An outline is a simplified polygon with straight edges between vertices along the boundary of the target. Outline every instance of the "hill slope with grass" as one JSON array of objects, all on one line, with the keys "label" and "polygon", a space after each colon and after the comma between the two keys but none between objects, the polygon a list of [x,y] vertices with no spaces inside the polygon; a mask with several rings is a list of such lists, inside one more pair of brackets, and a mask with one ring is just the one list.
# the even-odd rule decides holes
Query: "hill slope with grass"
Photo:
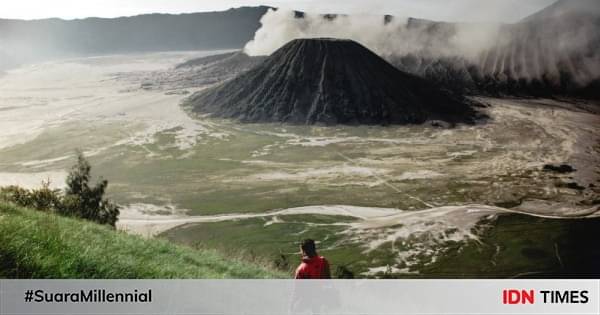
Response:
[{"label": "hill slope with grass", "polygon": [[196,250],[182,246],[175,245],[167,241],[154,239],[148,240],[116,231],[110,227],[78,219],[65,217],[50,213],[19,207],[9,203],[0,203],[0,278],[283,278],[285,274],[245,262],[225,258],[216,252],[208,250]]}]

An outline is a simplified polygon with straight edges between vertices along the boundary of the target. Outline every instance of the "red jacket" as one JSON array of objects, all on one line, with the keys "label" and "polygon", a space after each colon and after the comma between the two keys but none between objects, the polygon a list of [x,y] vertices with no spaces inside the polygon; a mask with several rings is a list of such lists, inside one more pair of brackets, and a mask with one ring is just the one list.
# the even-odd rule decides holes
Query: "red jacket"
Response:
[{"label": "red jacket", "polygon": [[329,264],[325,258],[321,256],[307,257],[306,256],[302,258],[302,262],[296,270],[295,275],[295,279],[331,279]]}]

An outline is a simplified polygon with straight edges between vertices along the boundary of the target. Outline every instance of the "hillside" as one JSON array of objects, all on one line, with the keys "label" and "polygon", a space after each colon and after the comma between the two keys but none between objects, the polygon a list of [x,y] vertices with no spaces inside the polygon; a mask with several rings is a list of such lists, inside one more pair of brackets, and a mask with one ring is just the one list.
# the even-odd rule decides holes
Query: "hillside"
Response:
[{"label": "hillside", "polygon": [[440,120],[450,122],[471,122],[475,114],[465,99],[442,92],[424,80],[398,70],[371,51],[354,41],[320,38],[292,40],[255,67],[220,85],[192,96],[186,103],[196,112],[211,113],[215,116],[235,119],[245,122],[282,122],[300,124],[377,124],[381,125],[396,124],[422,123],[428,120]]},{"label": "hillside", "polygon": [[[494,44],[484,49],[475,57],[468,58],[459,54],[448,56],[432,56],[431,52],[426,50],[404,55],[391,55],[386,57],[389,61],[400,69],[426,78],[447,88],[473,94],[542,96],[565,95],[599,99],[600,95],[597,88],[600,83],[600,32],[597,31],[600,26],[600,7],[595,0],[569,0],[557,2],[517,23],[500,25],[496,34],[491,33],[487,36],[495,36]],[[470,27],[477,26],[424,21],[420,21],[420,25],[413,25],[415,21],[409,21],[408,27],[416,32],[424,30],[429,39],[450,45],[452,39]]]},{"label": "hillside", "polygon": [[252,55],[268,55],[289,40],[300,37],[334,37],[355,40],[372,50],[401,70],[427,79],[446,89],[477,95],[501,96],[506,95],[551,97],[555,96],[570,96],[600,99],[600,49],[600,7],[597,0],[561,0],[513,24],[493,23],[446,22],[387,15],[372,19],[359,15],[328,14],[324,15],[269,11],[263,19],[263,24],[254,39],[246,45],[246,52]]},{"label": "hillside", "polygon": [[0,19],[0,57],[3,53],[21,63],[67,57],[137,52],[174,51],[179,50],[205,50],[235,48],[240,48],[253,37],[254,33],[260,26],[260,19],[269,7],[259,7],[244,7],[217,12],[207,12],[184,14],[148,14],[129,17],[109,18],[90,18],[71,20],[54,19],[31,20],[16,20]]},{"label": "hillside", "polygon": [[600,15],[600,7],[598,4],[597,0],[559,0],[547,7],[529,16],[525,17],[522,21],[540,21],[557,18],[562,18],[566,15],[574,15],[577,17],[581,17],[581,15]]},{"label": "hillside", "polygon": [[0,278],[158,278],[281,278],[287,275],[272,271],[247,263],[225,258],[215,252],[207,250],[196,250],[156,239],[149,240],[115,231],[105,226],[80,220],[18,207],[5,203],[0,203]]}]

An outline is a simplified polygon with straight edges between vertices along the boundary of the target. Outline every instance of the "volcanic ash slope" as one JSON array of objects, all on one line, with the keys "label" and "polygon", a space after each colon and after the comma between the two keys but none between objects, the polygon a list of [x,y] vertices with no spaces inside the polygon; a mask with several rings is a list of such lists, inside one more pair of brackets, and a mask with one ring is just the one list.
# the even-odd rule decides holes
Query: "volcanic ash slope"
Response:
[{"label": "volcanic ash slope", "polygon": [[428,120],[441,120],[451,123],[472,122],[475,115],[467,99],[442,92],[425,80],[398,70],[362,45],[350,40],[328,39],[296,39],[286,44],[257,66],[224,83],[191,96],[183,105],[198,113],[209,113],[217,117],[231,118],[246,122],[284,122],[298,124],[401,124],[422,123]]}]

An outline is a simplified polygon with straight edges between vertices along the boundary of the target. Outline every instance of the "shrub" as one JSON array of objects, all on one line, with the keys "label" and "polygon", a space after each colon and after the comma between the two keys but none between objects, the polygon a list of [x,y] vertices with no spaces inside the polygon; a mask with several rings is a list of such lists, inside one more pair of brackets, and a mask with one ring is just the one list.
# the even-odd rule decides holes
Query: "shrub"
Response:
[{"label": "shrub", "polygon": [[24,207],[28,207],[44,211],[54,211],[62,215],[78,217],[99,223],[115,226],[119,213],[119,207],[109,200],[104,198],[105,191],[108,185],[107,181],[102,179],[92,187],[89,185],[90,179],[91,166],[82,153],[77,152],[77,162],[71,170],[67,178],[67,187],[64,193],[57,189],[50,189],[50,181],[43,181],[40,189],[27,189],[16,186],[9,186],[0,188],[0,199],[11,202]]},{"label": "shrub", "polygon": [[21,206],[34,208],[43,211],[50,211],[56,209],[60,206],[62,197],[61,195],[61,191],[57,189],[50,189],[50,181],[42,181],[42,187],[39,189],[27,189],[16,186],[9,186],[0,188],[0,200],[9,201]]},{"label": "shrub", "polygon": [[48,180],[46,181],[42,181],[42,187],[39,189],[31,190],[29,194],[29,198],[31,202],[30,206],[36,209],[47,211],[57,208],[61,203],[61,191],[57,189],[50,189],[50,181]]},{"label": "shrub", "polygon": [[80,217],[103,224],[114,226],[118,218],[119,212],[119,207],[104,197],[105,192],[109,181],[102,179],[92,187],[90,186],[91,172],[91,166],[84,156],[81,152],[77,152],[77,162],[72,168],[66,180],[67,186],[62,204],[58,208],[58,212],[62,214]]},{"label": "shrub", "polygon": [[0,187],[0,198],[4,201],[9,201],[21,206],[26,207],[31,207],[31,197],[30,190],[22,188],[18,186],[10,185],[12,186]]}]

